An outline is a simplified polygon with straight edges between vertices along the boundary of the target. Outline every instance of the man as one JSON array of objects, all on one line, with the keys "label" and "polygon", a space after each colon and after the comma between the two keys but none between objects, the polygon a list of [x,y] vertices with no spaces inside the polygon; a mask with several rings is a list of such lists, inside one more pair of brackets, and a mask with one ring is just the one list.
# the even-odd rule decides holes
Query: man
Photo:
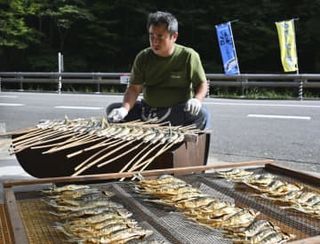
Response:
[{"label": "man", "polygon": [[[171,13],[159,11],[148,15],[147,29],[149,34],[150,47],[143,50],[136,56],[131,73],[130,81],[124,96],[122,104],[111,104],[107,109],[108,118],[110,122],[130,121],[138,119],[147,120],[152,120],[158,123],[168,121],[172,125],[187,125],[194,124],[200,129],[205,129],[208,119],[208,113],[202,106],[202,102],[207,93],[208,89],[206,78],[199,56],[193,49],[176,44],[178,33],[178,24],[177,20]],[[143,101],[137,101],[138,96],[143,91]]]}]

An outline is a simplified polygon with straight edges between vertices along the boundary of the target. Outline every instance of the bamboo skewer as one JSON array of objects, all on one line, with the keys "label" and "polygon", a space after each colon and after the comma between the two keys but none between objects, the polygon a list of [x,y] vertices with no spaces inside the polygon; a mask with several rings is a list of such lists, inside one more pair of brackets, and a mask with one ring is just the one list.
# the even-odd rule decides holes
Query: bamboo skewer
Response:
[{"label": "bamboo skewer", "polygon": [[69,143],[69,142],[74,140],[74,136],[71,135],[71,137],[65,141],[57,143],[50,144],[39,146],[34,146],[30,148],[32,149],[48,148],[50,148],[57,147],[65,144]]},{"label": "bamboo skewer", "polygon": [[73,132],[71,133],[72,137],[62,142],[57,143],[58,146],[62,146],[67,144],[75,140],[76,140],[77,136],[77,134],[74,134]]},{"label": "bamboo skewer", "polygon": [[[87,135],[81,135],[79,136],[75,136],[75,138],[67,144],[65,144],[59,147],[55,147],[48,150],[44,152],[43,153],[43,154],[52,153],[64,150],[81,145],[80,141],[87,140],[85,139],[89,136]],[[97,137],[95,136],[91,136],[90,134],[90,138]]]},{"label": "bamboo skewer", "polygon": [[154,161],[152,160],[161,154],[161,153],[165,151],[169,148],[175,144],[173,143],[169,143],[171,144],[165,144],[155,155],[150,158],[149,158],[141,163],[133,165],[134,166],[127,171],[130,172],[134,171],[138,169],[144,165],[148,162],[150,161],[150,162]]},{"label": "bamboo skewer", "polygon": [[[181,142],[182,141],[181,138],[177,138],[176,140],[172,142],[167,144],[161,149],[152,157],[136,166],[135,168],[129,170],[128,172],[132,172],[136,170],[141,167],[142,167],[139,171],[141,172],[147,168],[153,161],[156,158],[176,144]],[[130,180],[135,180],[136,176],[135,176]]]},{"label": "bamboo skewer", "polygon": [[109,149],[109,147],[106,147],[104,148],[92,155],[73,169],[76,171],[78,170],[87,163],[94,158],[98,156],[98,155],[103,153]]},{"label": "bamboo skewer", "polygon": [[98,148],[103,147],[107,145],[113,144],[114,143],[116,145],[120,144],[124,141],[120,139],[113,140],[113,138],[108,138],[107,140],[103,141],[92,146],[84,149],[84,151],[88,151],[93,150]]},{"label": "bamboo skewer", "polygon": [[30,145],[34,143],[42,140],[49,139],[56,136],[60,134],[63,134],[63,131],[47,131],[44,133],[42,133],[38,135],[28,139],[21,141],[13,144],[16,146],[25,145]]},{"label": "bamboo skewer", "polygon": [[98,162],[107,157],[118,151],[132,143],[132,141],[130,141],[121,146],[109,152],[101,157],[100,157],[87,165],[75,172],[72,176],[76,176],[80,174],[86,170],[87,169],[98,163]]},{"label": "bamboo skewer", "polygon": [[[105,145],[109,145],[91,156],[86,160],[77,166],[75,167],[75,171],[79,170],[80,168],[92,159],[101,153],[105,151],[111,147],[117,146],[117,145],[122,143],[124,141],[118,140],[116,143],[111,142],[105,144]],[[113,145],[111,145],[109,144],[112,144],[113,143]]]},{"label": "bamboo skewer", "polygon": [[[127,171],[130,172],[138,170],[143,171],[158,157],[163,153],[182,140],[185,133],[194,136],[204,131],[197,130],[194,125],[180,126],[171,126],[170,122],[155,123],[155,120],[145,121],[134,121],[116,124],[110,124],[104,119],[76,119],[72,120],[66,119],[62,121],[47,121],[39,124],[36,128],[25,130],[23,135],[18,136],[12,140],[12,145],[10,149],[13,153],[18,153],[26,149],[44,149],[43,154],[57,153],[64,150],[70,150],[66,156],[68,159],[84,153],[87,158],[75,167],[73,176],[77,176],[95,165],[100,168],[114,162],[118,159],[124,157],[130,153],[134,153],[133,157],[123,166],[119,173]],[[86,156],[85,152],[88,152],[92,150],[97,150],[90,156]],[[82,145],[82,149],[77,149]]]},{"label": "bamboo skewer", "polygon": [[35,140],[35,138],[40,137],[38,136],[44,135],[49,132],[52,132],[52,130],[43,130],[39,129],[38,133],[27,134],[23,136],[19,137],[13,139],[12,142],[15,144],[13,145],[18,145],[31,141]]},{"label": "bamboo skewer", "polygon": [[[46,143],[52,142],[66,138],[71,137],[72,137],[72,134],[66,134],[61,136],[60,136],[50,139],[43,141],[41,141],[32,145],[30,148],[33,149],[37,149],[47,147],[52,147],[52,144],[48,144]],[[46,144],[48,145],[36,146],[39,144]],[[59,143],[54,143],[57,144]]]},{"label": "bamboo skewer", "polygon": [[72,137],[68,140],[61,144],[61,146],[52,148],[51,150],[53,151],[61,149],[63,150],[66,147],[72,146],[75,143],[81,140],[87,136],[86,134],[80,134],[76,132],[73,132],[73,137]]},{"label": "bamboo skewer", "polygon": [[111,159],[97,165],[98,168],[110,163],[110,162],[114,161],[119,158],[120,158],[134,150],[141,146],[144,142],[142,142],[140,143],[121,154],[120,154],[117,156]]},{"label": "bamboo skewer", "polygon": [[39,140],[39,143],[43,143],[43,144],[47,143],[60,139],[67,137],[72,137],[74,134],[74,132],[70,131],[65,131],[67,132],[62,132],[54,134],[48,135]]},{"label": "bamboo skewer", "polygon": [[16,143],[17,142],[21,140],[23,140],[27,138],[32,138],[34,136],[38,135],[42,133],[46,133],[46,131],[40,128],[35,128],[35,130],[34,130],[29,133],[24,134],[12,139],[12,142]]},{"label": "bamboo skewer", "polygon": [[150,144],[146,146],[138,153],[122,168],[119,172],[120,173],[124,172],[130,165],[133,161],[134,163],[134,159],[135,161],[137,157],[138,158],[143,152],[144,154],[144,151],[148,149],[149,146],[152,146],[152,144]]},{"label": "bamboo skewer", "polygon": [[13,149],[14,149],[14,153],[15,153],[19,152],[36,145],[43,144],[43,140],[48,140],[54,136],[58,136],[63,133],[59,132],[61,133],[58,133],[47,135],[41,138],[41,136],[39,139],[39,137],[33,140],[28,140],[27,142],[21,143],[17,145],[15,145]]},{"label": "bamboo skewer", "polygon": [[[67,155],[67,158],[71,158],[80,154],[84,152],[85,150],[86,149],[83,149],[79,150],[73,153]],[[97,141],[102,140],[102,138],[96,138],[94,139],[93,139],[89,141],[83,141],[82,143],[78,143],[77,146],[83,145],[89,143],[91,143]]]},{"label": "bamboo skewer", "polygon": [[147,152],[138,160],[134,163],[128,171],[128,172],[132,172],[130,170],[133,168],[137,167],[135,166],[137,165],[145,158],[156,149],[160,146],[162,145],[160,144],[157,145],[152,148]]},{"label": "bamboo skewer", "polygon": [[148,167],[151,162],[157,157],[161,155],[162,153],[166,151],[179,142],[181,142],[177,140],[177,141],[172,142],[164,145],[163,148],[160,149],[155,155],[141,163],[137,165],[129,171],[127,172],[131,172],[134,171],[143,166],[145,167],[140,170],[141,171],[142,171],[147,167]]}]

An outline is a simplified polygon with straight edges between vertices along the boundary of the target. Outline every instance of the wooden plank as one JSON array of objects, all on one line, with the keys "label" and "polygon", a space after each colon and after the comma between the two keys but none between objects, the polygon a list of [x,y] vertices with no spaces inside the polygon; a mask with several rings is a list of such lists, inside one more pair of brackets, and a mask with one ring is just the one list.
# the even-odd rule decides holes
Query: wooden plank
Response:
[{"label": "wooden plank", "polygon": [[320,178],[314,175],[306,173],[307,172],[299,172],[283,166],[280,166],[276,164],[266,164],[265,168],[267,170],[283,174],[291,177],[300,179],[305,182],[312,184],[312,185],[320,187]]},{"label": "wooden plank", "polygon": [[182,173],[186,174],[190,174],[198,172],[202,172],[206,170],[214,169],[231,168],[239,167],[256,166],[263,166],[269,163],[273,163],[273,160],[259,160],[255,161],[248,161],[237,163],[231,163],[233,162],[225,163],[218,163],[210,165],[202,166],[183,167],[162,169],[148,170],[141,172],[137,171],[131,172],[117,173],[113,173],[90,175],[77,176],[71,177],[72,176],[60,177],[55,177],[38,179],[24,180],[16,180],[4,181],[3,186],[8,188],[13,186],[32,185],[36,184],[57,183],[82,182],[89,181],[110,180],[124,178],[128,178],[138,174],[138,173],[144,176],[157,176],[163,174]]},{"label": "wooden plank", "polygon": [[28,240],[22,221],[20,214],[19,216],[19,211],[14,193],[12,189],[4,188],[5,200],[5,202],[7,209],[13,235],[14,243],[21,244],[25,244],[29,243]]},{"label": "wooden plank", "polygon": [[11,227],[8,219],[8,215],[4,204],[0,204],[0,243],[9,244],[13,244]]},{"label": "wooden plank", "polygon": [[290,242],[287,243],[290,244],[319,244],[320,242],[320,235],[316,236],[308,238],[303,239]]}]

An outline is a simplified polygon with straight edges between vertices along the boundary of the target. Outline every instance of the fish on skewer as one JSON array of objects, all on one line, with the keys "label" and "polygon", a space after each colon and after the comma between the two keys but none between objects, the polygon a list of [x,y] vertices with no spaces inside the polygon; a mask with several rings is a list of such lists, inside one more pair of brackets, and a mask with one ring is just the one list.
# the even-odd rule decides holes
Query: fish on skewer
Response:
[{"label": "fish on skewer", "polygon": [[[33,130],[29,130],[24,134],[15,138],[10,149],[10,153],[18,153],[27,149],[44,149],[43,154],[54,154],[68,149],[67,158],[72,158],[81,155],[86,155],[74,169],[74,176],[85,173],[90,167],[102,167],[108,164],[113,164],[119,159],[131,153],[135,155],[119,172],[144,171],[159,156],[174,146],[184,141],[186,135],[196,135],[204,132],[199,130],[195,129],[194,125],[186,126],[172,126],[166,122],[157,124],[155,121],[136,121],[124,123],[108,123],[105,118],[75,119],[66,118],[62,120],[49,120],[41,121]],[[93,154],[85,154],[85,152],[100,149]],[[79,146],[86,147],[79,150]]]}]

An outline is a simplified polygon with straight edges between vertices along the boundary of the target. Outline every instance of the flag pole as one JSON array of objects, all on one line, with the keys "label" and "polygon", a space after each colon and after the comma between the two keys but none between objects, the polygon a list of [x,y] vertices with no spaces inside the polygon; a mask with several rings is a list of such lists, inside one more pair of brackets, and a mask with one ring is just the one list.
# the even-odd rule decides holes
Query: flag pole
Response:
[{"label": "flag pole", "polygon": [[[237,75],[239,76],[241,73],[239,64],[237,54],[236,48],[235,48],[234,49],[236,62],[238,65],[238,69],[239,73]],[[243,97],[245,93],[245,85],[243,84],[243,80],[240,76],[241,86],[241,93]],[[232,42],[233,46],[235,47],[235,45],[233,36],[233,32],[231,30],[231,34]],[[234,23],[239,21],[239,19],[237,19],[229,21],[231,27],[231,23]]]},{"label": "flag pole", "polygon": [[300,100],[304,99],[303,98],[303,82],[300,78],[298,81],[299,74],[298,55],[297,50],[295,25],[295,21],[299,20],[299,18],[292,18],[288,20],[280,21],[275,22],[278,34],[280,50],[281,61],[285,72],[291,72],[296,71],[296,77],[294,80],[295,82],[299,82],[298,95]]},{"label": "flag pole", "polygon": [[[296,74],[299,74],[299,64],[298,59],[299,61],[298,56],[297,54],[297,67]],[[295,38],[297,40],[296,36],[297,36],[296,33],[296,28],[294,24],[294,28]],[[299,21],[299,18],[293,18],[294,21]],[[296,50],[298,50],[297,47],[297,41],[296,42],[295,40],[296,46]],[[298,51],[297,52],[298,54]]]},{"label": "flag pole", "polygon": [[[238,75],[242,74],[241,73],[240,70],[240,68],[238,60],[236,48],[235,48],[234,49],[236,61],[238,65],[239,74]],[[234,47],[235,47],[234,38],[233,36],[233,32],[231,30],[232,43]],[[234,19],[236,20],[229,21],[231,27],[231,23],[237,22],[240,20],[238,19]]]},{"label": "flag pole", "polygon": [[[301,102],[303,99],[303,81],[304,80],[300,79],[299,86],[298,95]],[[294,24],[295,40],[296,38],[295,44],[296,42],[297,62],[297,67],[296,74],[299,75],[299,61],[298,56],[297,41],[296,28]],[[299,21],[299,18],[293,18],[294,21]]]},{"label": "flag pole", "polygon": [[239,22],[239,19],[233,19],[235,20],[227,21],[231,23],[238,22]]}]

